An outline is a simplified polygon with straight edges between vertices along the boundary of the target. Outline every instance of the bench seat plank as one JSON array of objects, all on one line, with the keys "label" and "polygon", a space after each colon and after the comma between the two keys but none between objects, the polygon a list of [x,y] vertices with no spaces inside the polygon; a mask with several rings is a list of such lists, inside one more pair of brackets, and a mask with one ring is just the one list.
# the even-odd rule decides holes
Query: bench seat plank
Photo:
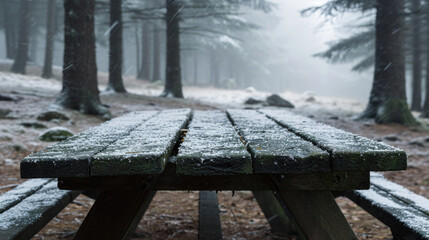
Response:
[{"label": "bench seat plank", "polygon": [[406,152],[383,143],[378,142],[353,134],[344,131],[315,121],[305,117],[300,116],[284,110],[263,109],[259,111],[276,121],[281,125],[305,139],[312,142],[323,149],[331,153],[332,157],[332,166],[333,170],[344,171],[360,171],[364,170],[377,171],[402,170],[406,169],[407,157]]},{"label": "bench seat plank", "polygon": [[93,157],[91,161],[91,176],[98,176],[129,175],[136,174],[158,174],[162,173],[167,160],[180,136],[180,132],[187,124],[191,116],[191,109],[174,109],[172,110],[164,110],[138,127],[133,130],[125,137],[121,138]]},{"label": "bench seat plank", "polygon": [[390,181],[384,178],[382,174],[378,173],[371,173],[371,177],[370,180],[371,184],[384,191],[389,192],[389,194],[405,202],[409,205],[425,213],[429,216],[429,200],[422,196],[414,193],[404,187],[400,185]]},{"label": "bench seat plank", "polygon": [[102,150],[119,138],[125,135],[148,119],[157,114],[157,111],[144,111],[140,112],[133,112],[107,122],[99,126],[91,128],[66,140],[54,145],[50,146],[39,152],[31,154],[22,160],[21,165],[21,177],[26,178],[68,177],[83,177],[90,176],[90,168],[89,159],[94,155]]},{"label": "bench seat plank", "polygon": [[429,239],[429,215],[401,200],[372,184],[370,190],[359,190],[348,192],[345,195],[354,202],[375,217],[391,228],[394,235],[401,236],[401,239],[425,239],[425,240]]},{"label": "bench seat plank", "polygon": [[29,180],[22,183],[17,186],[11,190],[4,193],[0,195],[0,214],[4,212],[20,202],[27,197],[34,193],[40,189],[46,184],[51,181],[53,181],[53,179],[32,179],[34,180]]},{"label": "bench seat plank", "polygon": [[246,143],[249,151],[251,152],[253,159],[253,165],[255,173],[303,173],[326,172],[330,171],[330,162],[329,153],[315,146],[310,142],[304,140],[295,134],[280,126],[272,120],[267,118],[265,115],[253,110],[228,110],[227,112]]},{"label": "bench seat plank", "polygon": [[184,175],[221,175],[248,174],[252,174],[252,162],[250,154],[247,151],[238,134],[227,117],[226,114],[220,111],[195,111],[194,115],[187,134],[179,150],[177,158],[177,166],[176,173]]},{"label": "bench seat plank", "polygon": [[29,239],[35,235],[39,231],[53,218],[72,201],[81,192],[77,191],[59,190],[57,187],[57,181],[50,181],[41,188],[12,207],[0,214],[0,239]]}]

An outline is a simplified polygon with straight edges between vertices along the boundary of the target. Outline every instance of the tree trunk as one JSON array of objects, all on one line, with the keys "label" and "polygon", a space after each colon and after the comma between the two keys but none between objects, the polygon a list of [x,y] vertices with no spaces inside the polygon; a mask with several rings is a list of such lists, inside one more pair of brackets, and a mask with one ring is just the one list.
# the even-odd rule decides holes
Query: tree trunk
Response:
[{"label": "tree trunk", "polygon": [[136,77],[139,78],[140,70],[140,42],[138,34],[139,33],[138,29],[138,23],[136,23],[135,28],[135,34],[136,52]]},{"label": "tree trunk", "polygon": [[110,115],[109,111],[102,105],[100,100],[97,79],[97,70],[95,52],[94,15],[94,10],[95,0],[64,0],[64,9],[65,13],[64,24],[64,52],[63,75],[63,87],[60,95],[57,100],[58,104],[64,107],[78,110],[83,113],[108,116]]},{"label": "tree trunk", "polygon": [[8,0],[2,0],[3,15],[3,19],[5,30],[6,55],[6,58],[10,59],[14,59],[16,54],[16,25],[14,20],[15,16],[13,16],[14,2],[12,2]]},{"label": "tree trunk", "polygon": [[413,12],[415,12],[412,18],[411,22],[411,26],[413,30],[412,35],[413,40],[412,49],[413,65],[412,88],[412,95],[411,110],[417,111],[421,111],[421,86],[422,80],[421,57],[420,51],[421,45],[421,40],[420,42],[421,36],[420,32],[421,30],[420,25],[421,23],[420,14],[416,13],[420,10],[420,0],[412,0],[412,8]]},{"label": "tree trunk", "polygon": [[211,50],[210,53],[210,66],[211,78],[211,82],[214,87],[219,87],[220,83],[219,82],[220,75],[219,77],[219,65],[218,60],[216,54],[214,50]]},{"label": "tree trunk", "polygon": [[397,123],[409,125],[414,125],[418,122],[413,118],[406,101],[405,84],[405,72],[404,43],[404,0],[377,0],[376,25],[376,39],[374,79],[369,102],[366,109],[358,118],[374,118],[377,123]]},{"label": "tree trunk", "polygon": [[161,52],[160,43],[160,32],[158,28],[158,24],[153,24],[153,64],[153,68],[151,80],[153,82],[161,79],[160,74],[160,50]]},{"label": "tree trunk", "polygon": [[166,0],[166,6],[167,10],[166,17],[166,23],[167,27],[166,36],[167,41],[166,46],[167,50],[166,59],[166,78],[164,92],[160,95],[163,97],[170,97],[183,98],[181,79],[180,54],[180,40],[179,23],[180,13],[181,7],[177,1],[173,0]]},{"label": "tree trunk", "polygon": [[17,52],[11,71],[17,73],[26,74],[26,65],[28,56],[29,36],[29,31],[30,9],[31,0],[20,0],[20,21],[19,28],[18,45]]},{"label": "tree trunk", "polygon": [[150,50],[151,45],[150,44],[150,23],[147,21],[145,21],[142,26],[142,58],[140,70],[141,71],[139,79],[140,78],[146,80],[150,80],[150,59],[151,57]]},{"label": "tree trunk", "polygon": [[48,8],[47,17],[47,23],[46,28],[47,30],[46,35],[45,54],[43,71],[42,76],[44,78],[51,78],[52,76],[53,53],[54,49],[54,39],[55,35],[56,19],[56,0],[49,0],[48,3],[47,10]]},{"label": "tree trunk", "polygon": [[194,71],[194,78],[193,85],[196,86],[197,86],[198,82],[198,59],[197,50],[195,50],[193,56],[194,54],[194,67],[193,65]]},{"label": "tree trunk", "polygon": [[[429,118],[429,72],[429,40],[427,40],[426,41],[426,79],[425,99],[422,111],[421,117],[428,118]],[[425,12],[426,22],[428,22],[429,20],[429,8],[427,7],[425,8]],[[426,24],[426,35],[427,39],[429,39],[429,24]],[[429,2],[425,3],[428,4]]]},{"label": "tree trunk", "polygon": [[122,21],[122,0],[110,0],[110,22],[109,43],[109,76],[107,90],[111,90],[115,92],[119,92],[122,93],[126,92],[123,82],[122,75],[123,50]]}]

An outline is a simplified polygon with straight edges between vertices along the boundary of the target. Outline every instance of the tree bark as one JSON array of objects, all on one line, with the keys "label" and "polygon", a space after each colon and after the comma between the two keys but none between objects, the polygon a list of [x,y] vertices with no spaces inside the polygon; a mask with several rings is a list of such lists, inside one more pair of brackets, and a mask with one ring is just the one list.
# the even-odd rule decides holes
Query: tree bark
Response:
[{"label": "tree bark", "polygon": [[53,61],[54,43],[55,32],[56,22],[56,0],[49,0],[48,3],[47,10],[48,8],[47,17],[47,23],[46,28],[47,30],[46,35],[45,54],[43,71],[42,76],[44,78],[51,78],[52,76],[52,67]]},{"label": "tree bark", "polygon": [[161,79],[160,72],[160,50],[161,52],[160,43],[160,32],[158,29],[158,24],[153,24],[153,67],[151,79],[152,82],[156,81]]},{"label": "tree bark", "polygon": [[[428,118],[429,118],[429,72],[429,57],[428,59],[429,53],[429,40],[426,40],[426,74],[425,81],[426,79],[425,95],[425,99],[424,104],[422,110],[421,117]],[[427,6],[425,9],[425,15],[426,21],[429,21],[429,9]],[[425,26],[426,33],[426,37],[429,37],[429,24],[426,24]]]},{"label": "tree bark", "polygon": [[165,87],[161,97],[170,97],[183,98],[181,78],[180,55],[180,34],[179,29],[180,13],[181,7],[177,1],[173,0],[166,0],[166,6],[167,10],[166,17],[166,23],[167,27],[166,36],[167,41],[166,46],[167,50],[166,59],[166,76]]},{"label": "tree bark", "polygon": [[198,59],[197,50],[195,50],[193,56],[194,54],[194,64],[193,69],[194,69],[193,73],[194,73],[193,85],[196,86],[197,86],[198,82]]},{"label": "tree bark", "polygon": [[216,54],[214,50],[211,50],[210,53],[210,64],[211,80],[211,84],[215,87],[219,87],[220,83],[219,82],[220,75],[219,77],[219,63]]},{"label": "tree bark", "polygon": [[135,28],[135,34],[136,52],[136,77],[139,78],[140,70],[140,42],[138,34],[139,33],[138,28],[139,30],[138,23],[136,23]]},{"label": "tree bark", "polygon": [[20,0],[20,15],[19,34],[18,38],[17,51],[14,62],[12,66],[11,71],[16,73],[25,74],[26,72],[26,65],[28,56],[29,36],[29,28],[30,12],[30,8],[31,0]]},{"label": "tree bark", "polygon": [[64,46],[63,81],[63,87],[60,95],[57,100],[57,104],[67,108],[75,109],[87,114],[102,115],[109,118],[110,112],[102,105],[100,100],[97,79],[97,71],[95,51],[94,16],[94,12],[95,0],[64,0],[64,8],[65,12],[64,25]]},{"label": "tree bark", "polygon": [[409,125],[413,125],[417,124],[410,111],[406,102],[405,85],[405,75],[404,38],[404,0],[377,0],[376,15],[376,39],[374,79],[369,102],[364,112],[357,118],[374,118],[377,123],[396,123]]},{"label": "tree bark", "polygon": [[140,70],[141,71],[139,79],[140,78],[146,80],[150,80],[150,60],[151,56],[150,51],[151,44],[150,43],[150,30],[151,32],[150,25],[150,24],[147,20],[143,22],[142,27],[142,58]]},{"label": "tree bark", "polygon": [[123,93],[126,92],[123,82],[122,74],[123,54],[122,15],[122,0],[110,0],[110,22],[109,43],[109,76],[107,90],[111,90],[115,92]]},{"label": "tree bark", "polygon": [[421,44],[421,35],[420,33],[421,29],[420,25],[421,23],[420,14],[416,13],[420,10],[420,0],[412,0],[412,8],[413,12],[415,12],[412,18],[411,22],[413,43],[412,46],[413,67],[412,86],[412,93],[411,110],[417,111],[421,111],[421,99],[422,101],[421,92],[422,75],[421,58],[420,50]]},{"label": "tree bark", "polygon": [[6,55],[6,58],[10,59],[14,59],[16,54],[16,25],[14,20],[15,16],[13,16],[14,2],[12,2],[8,0],[2,0],[3,15],[3,19],[5,30]]}]

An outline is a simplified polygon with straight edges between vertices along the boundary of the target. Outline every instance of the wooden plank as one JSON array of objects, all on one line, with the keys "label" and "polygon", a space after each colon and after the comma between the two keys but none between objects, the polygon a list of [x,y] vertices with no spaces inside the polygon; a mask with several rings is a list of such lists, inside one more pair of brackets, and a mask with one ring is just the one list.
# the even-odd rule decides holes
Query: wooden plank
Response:
[{"label": "wooden plank", "polygon": [[219,210],[218,201],[218,197],[215,191],[199,191],[199,214],[198,237],[199,240],[217,240],[222,239],[222,231]]},{"label": "wooden plank", "polygon": [[84,177],[90,175],[90,164],[89,159],[96,154],[121,137],[125,136],[133,129],[155,115],[158,111],[145,111],[143,112],[133,112],[107,122],[99,126],[91,128],[83,132],[57,144],[50,146],[39,152],[31,154],[22,160],[20,168],[22,178],[35,178],[58,177]]},{"label": "wooden plank", "polygon": [[323,240],[328,239],[332,240],[357,239],[344,216],[335,201],[333,197],[329,191],[308,191],[295,190],[291,191],[278,191],[279,195],[286,205],[294,220],[295,219],[300,230],[307,239],[316,240]]},{"label": "wooden plank", "polygon": [[31,179],[33,180],[28,180],[23,183],[22,183],[13,189],[4,193],[0,196],[0,214],[11,208],[20,202],[24,199],[33,194],[40,189],[45,185],[51,181],[53,181],[53,179]]},{"label": "wooden plank", "polygon": [[111,190],[101,191],[90,211],[73,239],[124,239],[130,231],[130,228],[134,226],[133,224],[144,206],[145,201],[152,196],[154,186],[156,185],[157,177],[141,177],[139,183],[140,186],[130,191],[118,190]]},{"label": "wooden plank", "polygon": [[58,190],[56,181],[51,181],[45,185],[40,189],[0,215],[0,239],[29,239],[35,235],[39,231],[54,217],[71,202],[80,193],[77,191]]},{"label": "wooden plank", "polygon": [[405,202],[410,206],[419,210],[423,212],[429,216],[429,199],[422,196],[414,193],[402,186],[384,178],[382,174],[378,173],[371,173],[371,177],[370,179],[371,185],[375,186],[383,191],[388,192],[391,196],[401,200]]},{"label": "wooden plank", "polygon": [[353,134],[344,131],[289,112],[284,110],[263,109],[259,111],[276,121],[279,124],[303,138],[315,144],[321,148],[331,153],[333,170],[344,171],[361,171],[365,170],[376,171],[402,170],[406,169],[407,156],[405,152],[401,150],[383,143],[378,142]]},{"label": "wooden plank", "polygon": [[228,110],[227,112],[230,118],[233,122],[247,145],[249,151],[251,152],[253,160],[253,166],[255,173],[305,173],[326,172],[330,171],[330,161],[328,152],[322,150],[311,143],[302,139],[295,134],[280,126],[273,121],[262,114],[253,110]]},{"label": "wooden plank", "polygon": [[[178,175],[176,172],[176,165],[172,163],[168,163],[156,186],[156,190],[181,190],[183,191],[196,190],[267,190],[275,191],[278,189],[272,184],[271,177],[275,177],[279,182],[278,188],[282,190],[291,190],[295,189],[306,190],[327,190],[340,191],[354,189],[369,189],[369,172],[342,172],[324,173],[302,174],[288,174],[272,176],[268,174],[243,174],[219,176],[190,176]],[[131,190],[139,185],[135,176],[120,176],[106,177],[70,178],[59,178],[59,188],[73,190],[77,189],[86,190],[110,190],[114,189]]]},{"label": "wooden plank", "polygon": [[91,160],[91,176],[98,176],[131,175],[136,174],[161,174],[164,168],[167,160],[180,136],[180,130],[186,126],[191,116],[191,109],[174,109],[172,110],[164,110],[158,114],[130,132],[127,136],[120,139],[96,155]]},{"label": "wooden plank", "polygon": [[276,197],[272,191],[252,191],[253,194],[269,224],[271,228],[271,232],[276,234],[280,234],[285,236],[296,235],[297,233],[293,224],[286,213],[284,208],[282,206],[278,201]]},{"label": "wooden plank", "polygon": [[151,191],[147,196],[144,201],[143,200],[142,206],[138,213],[130,225],[126,234],[124,235],[126,236],[125,239],[132,239],[133,235],[137,229],[139,224],[142,220],[144,216],[145,213],[149,207],[152,201],[156,194],[156,191]]},{"label": "wooden plank", "polygon": [[245,146],[240,140],[239,136],[228,119],[225,113],[218,111],[195,111],[193,118],[189,126],[187,134],[184,141],[180,147],[177,159],[177,173],[184,175],[221,175],[248,174],[252,173],[252,163],[250,154],[246,150]]},{"label": "wooden plank", "polygon": [[429,239],[429,215],[426,213],[417,209],[387,192],[374,185],[372,185],[370,190],[358,190],[349,192],[344,194],[350,199],[382,222],[391,228],[393,234],[402,237],[399,239]]}]

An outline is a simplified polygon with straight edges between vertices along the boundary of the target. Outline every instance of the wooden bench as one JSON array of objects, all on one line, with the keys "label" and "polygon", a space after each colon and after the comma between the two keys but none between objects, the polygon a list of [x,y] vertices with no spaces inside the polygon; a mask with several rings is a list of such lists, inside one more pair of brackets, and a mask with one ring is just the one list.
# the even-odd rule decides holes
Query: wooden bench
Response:
[{"label": "wooden bench", "polygon": [[[142,216],[157,190],[207,190],[252,190],[267,217],[272,213],[271,205],[278,204],[290,220],[286,223],[279,221],[279,225],[294,225],[296,232],[307,239],[357,239],[332,196],[331,191],[345,191],[369,188],[369,171],[401,170],[406,168],[407,155],[402,150],[346,132],[282,110],[229,110],[225,113],[220,111],[193,111],[189,109],[135,112],[112,120],[27,157],[21,163],[21,177],[26,178],[57,178],[60,189],[101,191],[96,201],[76,234],[74,239],[101,239],[110,238],[121,239],[132,231]],[[216,219],[214,194],[206,195],[207,207],[199,209],[211,212],[206,219]],[[200,226],[211,225],[210,221],[201,220]],[[272,215],[269,222],[273,225],[277,218]]]},{"label": "wooden bench", "polygon": [[429,240],[429,200],[408,190],[397,184],[387,180],[381,174],[371,173],[371,188],[368,190],[359,190],[348,192],[344,195],[385,224],[390,228],[395,239],[418,240]]},{"label": "wooden bench", "polygon": [[42,229],[45,225],[79,195],[80,191],[60,190],[57,186],[57,181],[53,179],[32,179],[21,184],[9,191],[0,195],[0,239],[4,240],[15,239],[29,239]]}]

